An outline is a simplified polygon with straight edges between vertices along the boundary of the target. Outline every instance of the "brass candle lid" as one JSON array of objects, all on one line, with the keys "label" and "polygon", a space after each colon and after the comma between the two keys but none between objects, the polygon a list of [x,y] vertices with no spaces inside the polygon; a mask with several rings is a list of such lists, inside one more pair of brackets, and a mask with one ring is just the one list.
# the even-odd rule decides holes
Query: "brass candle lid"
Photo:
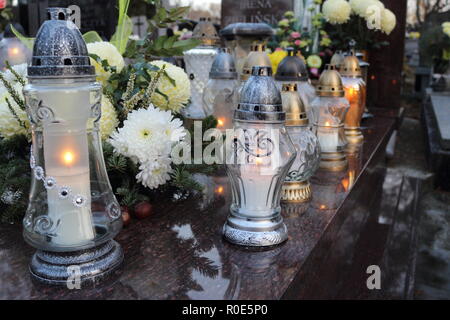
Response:
[{"label": "brass candle lid", "polygon": [[247,57],[245,62],[243,68],[241,76],[241,80],[246,81],[251,77],[253,67],[257,66],[266,67],[272,67],[271,62],[265,50],[266,48],[264,43],[254,43],[251,47],[251,51]]},{"label": "brass candle lid", "polygon": [[341,77],[339,73],[336,70],[335,66],[328,64],[323,71],[318,83],[317,87],[316,92],[318,96],[327,97],[344,97],[345,93]]},{"label": "brass candle lid", "polygon": [[217,31],[212,22],[210,18],[206,18],[202,17],[199,22],[194,28],[192,38],[196,39],[201,41],[203,46],[217,46],[220,40]]},{"label": "brass candle lid", "polygon": [[339,68],[339,73],[344,77],[362,77],[362,74],[359,60],[358,59],[355,54],[355,50],[351,50],[350,55],[346,56],[343,61]]},{"label": "brass candle lid", "polygon": [[[306,108],[303,102],[298,93],[297,84],[293,83],[289,83],[287,84],[283,84],[282,88],[283,106],[283,110],[286,114],[286,126],[305,126],[309,124],[309,120],[306,112]],[[290,92],[295,94],[287,94]]]}]

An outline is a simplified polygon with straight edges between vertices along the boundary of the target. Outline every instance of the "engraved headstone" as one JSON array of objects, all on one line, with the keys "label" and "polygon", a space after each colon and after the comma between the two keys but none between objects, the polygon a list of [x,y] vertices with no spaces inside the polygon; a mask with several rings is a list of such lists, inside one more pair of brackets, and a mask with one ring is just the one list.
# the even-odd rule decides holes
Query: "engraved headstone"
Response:
[{"label": "engraved headstone", "polygon": [[46,12],[46,7],[68,7],[72,5],[75,5],[79,7],[81,11],[81,26],[80,31],[83,33],[94,30],[98,32],[101,36],[109,40],[113,33],[114,33],[117,22],[117,16],[116,1],[106,0],[32,0],[28,0],[28,29],[30,36],[35,36],[37,31],[42,23],[47,19]]},{"label": "engraved headstone", "polygon": [[283,14],[287,11],[293,10],[294,6],[294,0],[222,0],[222,27],[232,23],[241,22],[266,23],[272,25],[276,25],[282,18]]}]

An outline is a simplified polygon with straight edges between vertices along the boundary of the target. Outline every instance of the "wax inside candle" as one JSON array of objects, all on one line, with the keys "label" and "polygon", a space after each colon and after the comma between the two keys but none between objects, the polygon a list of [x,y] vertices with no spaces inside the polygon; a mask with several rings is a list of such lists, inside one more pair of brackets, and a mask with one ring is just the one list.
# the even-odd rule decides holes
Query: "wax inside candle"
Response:
[{"label": "wax inside candle", "polygon": [[321,148],[323,152],[336,152],[338,147],[339,135],[338,128],[332,127],[330,123],[331,122],[326,121],[324,126],[322,126],[318,127],[318,134],[317,134]]},{"label": "wax inside candle", "polygon": [[[86,130],[75,124],[69,128],[60,124],[49,124],[44,130],[44,152],[46,176],[54,179],[56,186],[47,191],[48,205],[48,217],[58,226],[56,234],[52,237],[52,242],[60,246],[67,246],[82,245],[89,241],[94,239],[95,235],[91,214],[90,177],[88,153],[88,146]],[[66,197],[61,197],[60,192],[61,187],[67,188],[71,193]],[[77,197],[81,197],[82,201],[81,205],[77,205],[74,200]]]}]

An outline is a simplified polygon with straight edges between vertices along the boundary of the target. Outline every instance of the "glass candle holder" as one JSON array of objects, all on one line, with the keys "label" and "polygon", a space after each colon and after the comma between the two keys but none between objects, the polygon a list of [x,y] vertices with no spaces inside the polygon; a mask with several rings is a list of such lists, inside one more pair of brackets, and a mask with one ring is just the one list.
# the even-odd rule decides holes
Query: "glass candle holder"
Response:
[{"label": "glass candle holder", "polygon": [[327,65],[319,80],[317,87],[317,98],[312,102],[311,106],[314,118],[314,129],[320,144],[321,150],[321,157],[320,168],[331,171],[335,171],[346,170],[348,163],[345,154],[345,147],[347,144],[344,128],[344,120],[349,108],[349,103],[345,97],[345,93],[340,76],[333,65]]},{"label": "glass candle holder", "polygon": [[320,160],[320,148],[316,135],[312,132],[305,106],[297,91],[297,85],[294,83],[290,84],[284,84],[282,90],[282,95],[283,109],[286,113],[286,124],[287,130],[296,148],[297,154],[295,160],[286,177],[282,191],[282,200],[288,202],[306,202],[310,200],[312,195],[310,186],[309,179],[318,168]]},{"label": "glass candle holder", "polygon": [[294,49],[288,48],[288,55],[279,64],[275,77],[276,83],[281,91],[283,84],[288,84],[295,83],[298,89],[298,93],[303,101],[309,119],[312,119],[312,112],[310,106],[311,102],[315,99],[316,95],[314,86],[310,82],[307,68],[305,62],[299,56],[295,55]]},{"label": "glass candle holder", "polygon": [[189,105],[183,108],[181,112],[185,118],[195,120],[205,119],[206,115],[203,106],[203,97],[204,89],[209,79],[209,74],[214,60],[218,52],[217,49],[217,44],[219,41],[219,37],[215,28],[209,19],[201,18],[200,21],[193,30],[193,38],[201,41],[201,45],[185,52],[184,55],[184,59],[187,73],[191,82],[191,100]]},{"label": "glass candle holder", "polygon": [[220,35],[226,40],[226,45],[232,53],[235,60],[236,68],[238,73],[241,74],[247,57],[251,50],[252,45],[256,42],[260,42],[265,43],[273,34],[273,29],[268,24],[262,23],[244,23],[241,22],[230,24],[221,30]]},{"label": "glass candle holder", "polygon": [[122,228],[121,209],[112,191],[107,175],[99,132],[99,122],[101,115],[101,85],[95,81],[95,69],[90,64],[86,46],[78,29],[73,23],[67,20],[70,15],[70,10],[61,8],[48,8],[50,19],[42,25],[37,35],[33,53],[32,64],[28,69],[29,82],[24,88],[27,110],[32,126],[32,145],[30,153],[30,166],[32,170],[32,180],[29,205],[23,223],[25,240],[39,250],[32,259],[30,270],[35,278],[49,284],[64,284],[72,273],[67,269],[69,265],[79,267],[80,280],[94,282],[115,270],[123,260],[123,254],[119,245],[113,239]]},{"label": "glass candle holder", "polygon": [[209,80],[204,91],[203,102],[206,116],[213,115],[217,120],[217,128],[223,131],[233,128],[232,123],[234,108],[236,104],[235,97],[235,90],[238,86],[237,73],[234,65],[234,61],[228,49],[220,49],[220,53],[216,56],[209,75]]},{"label": "glass candle holder", "polygon": [[6,61],[11,65],[16,65],[29,62],[31,57],[31,51],[17,38],[16,38],[11,29],[11,25],[8,25],[5,30],[3,39],[0,42],[0,71],[4,71],[6,68]]},{"label": "glass candle holder", "polygon": [[225,238],[232,243],[248,246],[269,246],[279,244],[287,240],[287,230],[280,213],[280,200],[282,184],[290,167],[296,156],[296,151],[285,127],[285,114],[282,109],[282,103],[280,94],[273,80],[270,67],[254,67],[252,75],[244,87],[240,102],[234,115],[234,137],[231,144],[227,146],[226,158],[227,162],[227,172],[231,183],[233,199],[228,219],[223,230]]}]

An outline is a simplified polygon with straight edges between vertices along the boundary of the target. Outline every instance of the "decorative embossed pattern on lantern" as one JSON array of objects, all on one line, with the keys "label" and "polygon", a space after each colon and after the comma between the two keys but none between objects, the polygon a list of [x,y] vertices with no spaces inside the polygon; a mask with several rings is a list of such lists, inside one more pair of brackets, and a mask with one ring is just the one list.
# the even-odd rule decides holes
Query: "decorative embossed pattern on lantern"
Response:
[{"label": "decorative embossed pattern on lantern", "polygon": [[254,67],[252,75],[245,85],[236,111],[234,115],[234,138],[227,148],[233,152],[227,152],[227,172],[230,179],[233,199],[230,209],[230,215],[224,227],[224,235],[227,240],[237,244],[249,246],[267,246],[279,244],[287,239],[287,231],[280,213],[280,193],[284,179],[296,155],[296,151],[285,127],[285,114],[282,108],[281,95],[274,82],[270,67]]}]

